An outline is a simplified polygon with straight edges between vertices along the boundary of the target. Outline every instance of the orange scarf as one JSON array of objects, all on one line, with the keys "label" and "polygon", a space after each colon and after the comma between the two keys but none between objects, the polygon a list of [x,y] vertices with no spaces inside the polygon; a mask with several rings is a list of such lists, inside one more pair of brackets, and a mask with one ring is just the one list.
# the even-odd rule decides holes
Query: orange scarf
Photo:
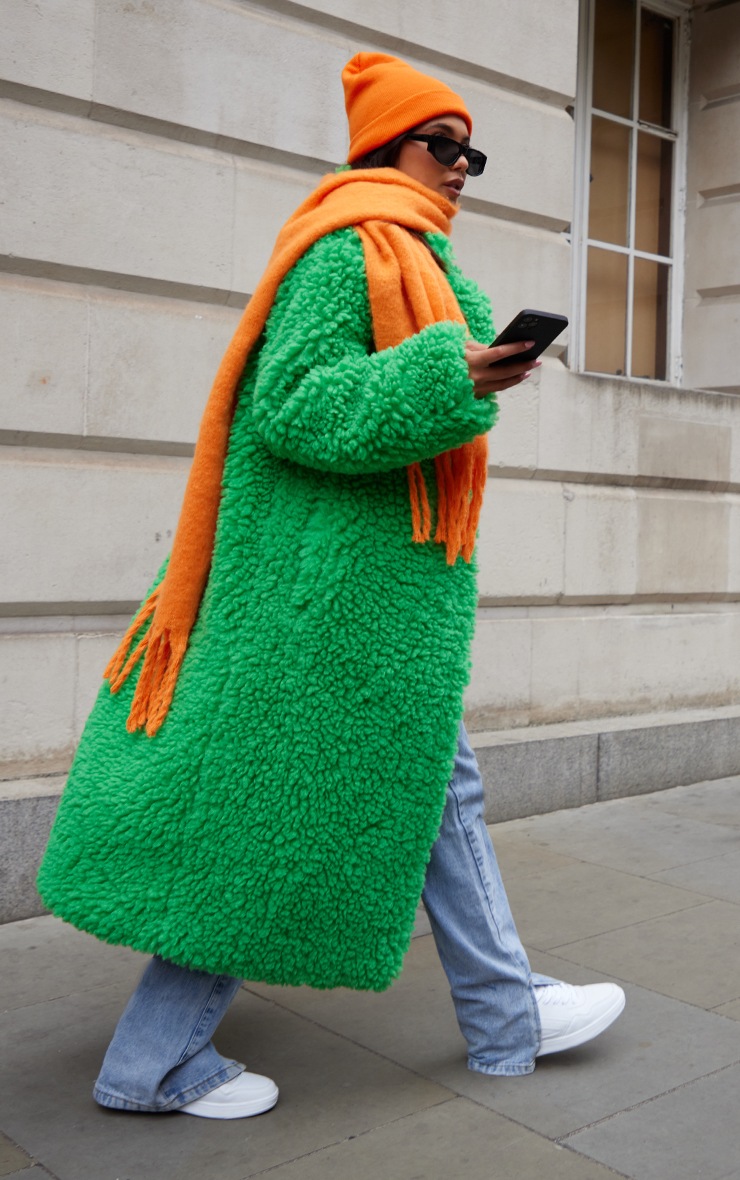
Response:
[{"label": "orange scarf", "polygon": [[[265,272],[247,306],[220,365],[204,413],[168,567],[162,581],[143,604],[104,673],[115,694],[143,656],[144,660],[126,727],[132,732],[142,727],[152,737],[166,717],[209,574],[221,495],[221,486],[238,385],[248,357],[264,328],[282,279],[314,242],[337,229],[355,225],[363,243],[376,349],[393,346],[432,323],[448,320],[465,323],[449,282],[425,245],[409,231],[450,233],[450,219],[456,211],[450,202],[395,169],[345,171],[326,176],[283,226]],[[467,562],[472,556],[486,476],[487,450],[485,435],[435,459],[438,496],[436,542],[445,543],[448,564],[453,564],[460,553]],[[412,464],[408,470],[414,542],[427,542],[431,534],[431,513],[420,464]],[[151,621],[143,636],[138,633]]]}]

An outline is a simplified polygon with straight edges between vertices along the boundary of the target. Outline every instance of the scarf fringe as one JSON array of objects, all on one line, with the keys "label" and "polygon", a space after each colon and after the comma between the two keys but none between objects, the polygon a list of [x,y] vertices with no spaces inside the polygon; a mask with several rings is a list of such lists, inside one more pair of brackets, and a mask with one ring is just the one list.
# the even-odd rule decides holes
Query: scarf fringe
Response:
[{"label": "scarf fringe", "polygon": [[417,543],[423,543],[429,540],[431,533],[431,513],[426,486],[421,465],[417,462],[408,466],[407,470],[412,520],[412,540]]},{"label": "scarf fringe", "polygon": [[139,632],[154,616],[159,598],[160,587],[156,587],[142,605],[105,670],[104,676],[110,683],[110,690],[113,695],[119,691],[143,656],[143,663],[126,724],[127,730],[132,733],[143,728],[149,737],[153,736],[163,724],[173,697],[179,672],[184,659],[188,641],[188,635],[176,637],[170,628],[158,628],[153,621],[144,635],[136,642]]}]

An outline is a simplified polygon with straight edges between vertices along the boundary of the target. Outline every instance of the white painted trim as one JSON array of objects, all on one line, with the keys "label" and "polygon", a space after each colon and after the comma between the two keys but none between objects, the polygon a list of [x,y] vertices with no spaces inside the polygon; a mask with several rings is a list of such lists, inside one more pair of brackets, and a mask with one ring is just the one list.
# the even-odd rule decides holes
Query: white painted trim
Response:
[{"label": "white painted trim", "polygon": [[[631,367],[633,280],[634,258],[643,258],[670,265],[666,379],[661,384],[680,385],[682,378],[682,335],[684,292],[686,197],[686,170],[689,90],[690,0],[637,0],[637,41],[634,52],[639,53],[639,12],[643,7],[677,20],[674,49],[673,109],[671,130],[656,128],[636,120],[623,119],[592,108],[594,0],[581,0],[578,57],[577,88],[575,107],[574,212],[570,238],[572,253],[572,305],[569,365],[575,372],[585,373],[585,330],[588,245],[601,245],[629,257],[626,357],[625,362],[628,373]],[[643,127],[652,133],[674,142],[670,258],[608,243],[599,243],[588,238],[591,114],[602,114],[628,126]],[[634,175],[637,135],[633,139],[630,167],[629,241],[633,241],[636,192]],[[640,84],[635,70],[634,87]]]}]

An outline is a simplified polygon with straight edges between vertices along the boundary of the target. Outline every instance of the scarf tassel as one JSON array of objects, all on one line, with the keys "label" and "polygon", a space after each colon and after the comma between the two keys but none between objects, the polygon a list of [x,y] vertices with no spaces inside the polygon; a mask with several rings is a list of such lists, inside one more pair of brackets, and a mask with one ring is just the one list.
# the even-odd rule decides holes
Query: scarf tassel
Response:
[{"label": "scarf tassel", "polygon": [[[167,714],[173,697],[178,676],[186,652],[188,636],[175,638],[171,629],[157,626],[155,614],[159,597],[158,586],[142,605],[105,670],[104,676],[110,683],[110,691],[114,694],[118,692],[142,657],[143,662],[126,725],[127,730],[132,733],[143,727],[150,738],[160,728]],[[145,634],[137,640],[140,631],[151,619],[153,620]]]}]

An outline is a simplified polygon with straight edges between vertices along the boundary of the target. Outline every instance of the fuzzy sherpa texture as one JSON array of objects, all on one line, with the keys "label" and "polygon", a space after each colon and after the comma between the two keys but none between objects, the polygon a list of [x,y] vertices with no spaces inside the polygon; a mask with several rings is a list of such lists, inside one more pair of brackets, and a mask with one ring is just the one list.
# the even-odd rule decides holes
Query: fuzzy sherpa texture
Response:
[{"label": "fuzzy sherpa texture", "polygon": [[[429,853],[437,832],[456,747],[476,606],[475,568],[460,560],[448,567],[442,546],[411,542],[406,465],[421,460],[431,488],[431,457],[490,429],[496,417],[495,398],[475,400],[464,357],[464,329],[460,324],[436,323],[392,349],[374,352],[362,246],[351,227],[318,240],[288,274],[279,291],[262,343],[246,367],[232,429],[211,574],[166,724],[154,738],[125,730],[135,675],[115,697],[104,684],[85,730],[39,875],[40,894],[53,913],[104,940],[128,945],[192,968],[275,983],[382,990],[398,975],[409,941]],[[430,240],[449,265],[449,278],[474,338],[493,339],[488,300],[455,266],[447,239],[436,234]]]}]

